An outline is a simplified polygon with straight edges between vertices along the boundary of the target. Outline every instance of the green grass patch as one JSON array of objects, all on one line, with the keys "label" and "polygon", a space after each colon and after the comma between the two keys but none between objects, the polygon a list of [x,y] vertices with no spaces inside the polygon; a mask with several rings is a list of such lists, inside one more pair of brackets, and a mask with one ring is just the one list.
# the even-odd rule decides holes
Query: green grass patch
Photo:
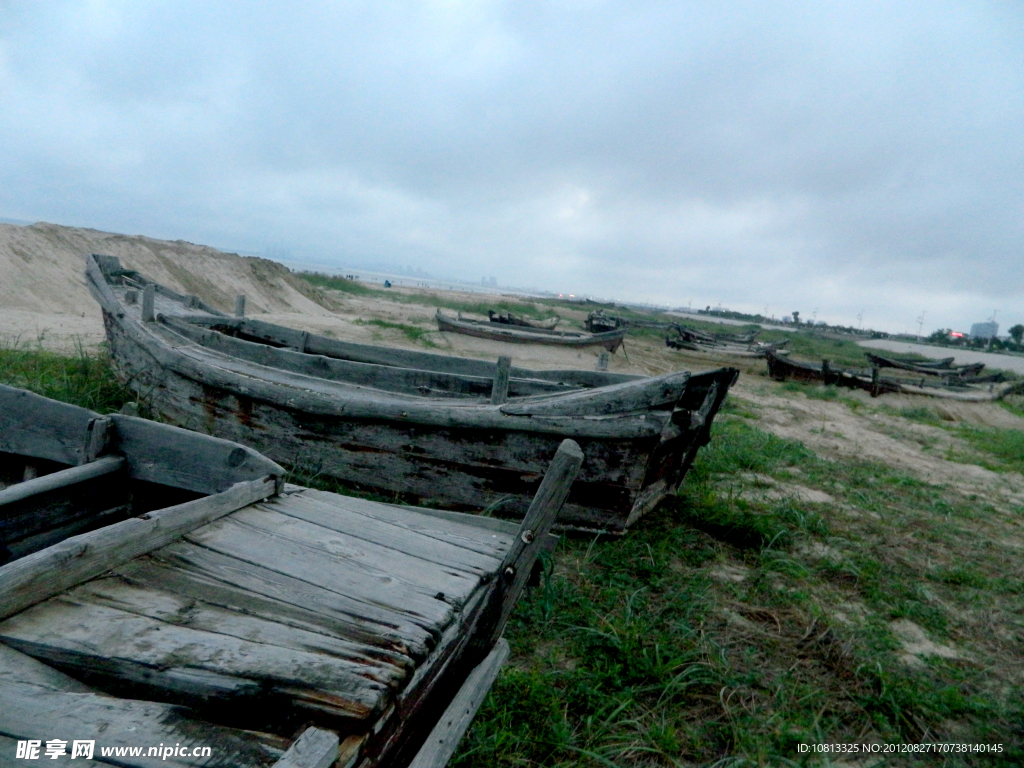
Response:
[{"label": "green grass patch", "polygon": [[387,296],[391,295],[385,290],[375,289],[357,281],[342,277],[320,273],[303,271],[294,274],[314,286],[358,296]]},{"label": "green grass patch", "polygon": [[101,413],[116,412],[127,402],[136,400],[136,395],[117,380],[109,355],[105,352],[89,353],[80,347],[75,355],[64,355],[21,344],[0,349],[0,383],[32,391],[50,398],[80,406]]},{"label": "green grass patch", "polygon": [[431,340],[430,334],[436,332],[424,328],[407,324],[377,319],[367,320],[357,320],[353,323],[361,325],[369,325],[384,329],[400,331],[409,341],[415,342],[427,347],[433,348],[439,346]]},{"label": "green grass patch", "polygon": [[1024,472],[1024,430],[982,427],[970,425],[961,425],[957,433],[983,456],[982,465],[994,471],[1005,471]]}]

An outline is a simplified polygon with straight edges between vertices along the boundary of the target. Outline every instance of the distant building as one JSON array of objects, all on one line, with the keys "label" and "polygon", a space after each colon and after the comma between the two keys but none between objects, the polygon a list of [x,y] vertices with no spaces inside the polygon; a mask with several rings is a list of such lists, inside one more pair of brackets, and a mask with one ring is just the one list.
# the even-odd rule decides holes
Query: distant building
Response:
[{"label": "distant building", "polygon": [[971,326],[970,337],[973,339],[991,339],[997,336],[999,326],[997,322],[990,321],[988,322],[976,323]]}]

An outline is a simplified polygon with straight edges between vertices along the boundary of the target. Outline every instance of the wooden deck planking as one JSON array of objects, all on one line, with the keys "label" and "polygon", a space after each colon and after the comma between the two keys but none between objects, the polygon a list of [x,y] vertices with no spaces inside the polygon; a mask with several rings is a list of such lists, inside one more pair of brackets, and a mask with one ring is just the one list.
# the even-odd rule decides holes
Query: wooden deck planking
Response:
[{"label": "wooden deck planking", "polygon": [[[498,563],[477,561],[477,567],[465,560],[479,558],[476,554],[423,537],[414,542],[404,529],[393,527],[391,531],[372,531],[372,521],[362,525],[366,535],[358,535],[359,520],[356,525],[346,523],[342,515],[333,515],[333,528],[308,512],[309,504],[319,507],[324,515],[328,512],[322,503],[291,496],[261,504],[256,504],[232,517],[232,521],[244,523],[316,548],[333,557],[344,557],[350,567],[359,567],[375,573],[382,570],[398,574],[398,578],[432,597],[440,591],[446,595],[445,601],[457,606],[479,583],[481,576],[496,571]],[[299,511],[306,508],[306,516]]]},{"label": "wooden deck planking", "polygon": [[389,548],[401,553],[436,564],[463,574],[472,574],[478,577],[495,571],[502,561],[499,557],[485,555],[442,539],[429,537],[392,523],[356,513],[303,494],[296,494],[288,497],[288,503],[275,506],[281,514],[310,522],[327,529]]},{"label": "wooden deck planking", "polygon": [[363,518],[370,518],[394,525],[423,536],[454,544],[471,551],[501,560],[515,536],[516,524],[475,515],[471,520],[455,520],[455,515],[464,518],[470,517],[467,513],[448,512],[443,517],[434,510],[429,510],[430,514],[420,513],[420,508],[381,503],[312,489],[308,489],[296,495],[325,503],[346,513],[353,513]]},{"label": "wooden deck planking", "polygon": [[63,674],[0,643],[0,681],[3,693],[3,704],[0,708],[0,735],[13,740],[60,738],[70,742],[75,739],[93,739],[100,746],[154,746],[161,743],[211,747],[212,757],[203,759],[142,757],[117,759],[119,765],[134,768],[205,765],[238,768],[270,768],[286,747],[286,740],[271,736],[227,728],[195,720],[181,707],[155,702],[121,699],[95,692]]},{"label": "wooden deck planking", "polygon": [[379,605],[358,600],[323,586],[316,581],[310,582],[249,561],[184,542],[166,547],[153,555],[154,560],[170,564],[203,577],[209,577],[255,595],[273,598],[294,606],[306,606],[316,613],[323,613],[325,623],[330,619],[343,638],[370,643],[379,642],[381,647],[397,650],[415,659],[422,659],[435,644],[435,634],[409,618]]},{"label": "wooden deck planking", "polygon": [[[256,510],[246,510],[245,514],[191,533],[185,538],[190,542],[215,551],[270,568],[278,572],[384,608],[432,631],[441,629],[453,620],[453,607],[442,599],[434,598],[447,588],[456,589],[462,585],[445,578],[446,586],[438,584],[433,595],[427,582],[408,580],[396,576],[387,563],[367,554],[357,543],[337,537],[325,542],[303,539],[314,532],[301,529],[301,521],[280,522],[281,516],[265,516],[261,521],[252,513]],[[330,552],[327,547],[336,549],[337,555]]]},{"label": "wooden deck planking", "polygon": [[363,676],[361,665],[331,656],[243,640],[231,636],[182,627],[104,606],[72,592],[52,599],[0,623],[0,640],[30,655],[66,667],[151,686],[165,692],[201,702],[213,698],[263,697],[282,693],[300,708],[309,700],[336,717],[363,720],[382,709],[389,696],[387,686]]},{"label": "wooden deck planking", "polygon": [[323,654],[351,664],[351,671],[392,688],[401,686],[407,677],[408,664],[394,663],[400,659],[386,659],[367,654],[363,647],[330,635],[297,628],[264,618],[229,610],[164,591],[158,586],[140,587],[116,576],[109,576],[80,586],[68,594],[69,598],[83,602],[97,604],[146,617],[170,624],[217,634],[222,634],[247,641],[292,649],[304,653]]},{"label": "wooden deck planking", "polygon": [[[118,567],[113,572],[131,584],[146,586],[157,583],[162,590],[185,599],[279,624],[285,627],[330,637],[351,647],[353,653],[405,668],[416,666],[407,649],[400,640],[394,639],[394,628],[340,613],[320,601],[321,595],[298,591],[293,594],[283,585],[267,586],[269,580],[263,582],[262,592],[224,581],[211,574],[225,574],[229,568],[218,563],[216,567],[198,571],[161,561],[156,557],[142,557]],[[306,596],[312,598],[301,605],[263,593],[285,594],[294,599]],[[248,564],[239,563],[236,571],[255,570]],[[231,560],[225,556],[209,553],[214,561]]]}]

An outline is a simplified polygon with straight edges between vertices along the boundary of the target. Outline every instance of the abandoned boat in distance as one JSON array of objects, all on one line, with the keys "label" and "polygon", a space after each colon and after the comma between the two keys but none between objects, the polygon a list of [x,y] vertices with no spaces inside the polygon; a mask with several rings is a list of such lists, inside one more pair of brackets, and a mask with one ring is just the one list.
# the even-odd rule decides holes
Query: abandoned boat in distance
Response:
[{"label": "abandoned boat in distance", "polygon": [[527,343],[580,348],[595,346],[603,347],[613,354],[622,344],[628,329],[622,329],[596,333],[580,331],[564,331],[545,328],[518,326],[462,318],[461,314],[456,318],[448,317],[438,309],[435,318],[441,332],[451,332],[493,340],[514,343]]},{"label": "abandoned boat in distance", "polygon": [[87,283],[100,304],[111,351],[121,376],[167,421],[253,446],[274,460],[330,477],[348,487],[382,493],[414,503],[468,510],[488,506],[498,515],[521,518],[560,442],[567,437],[579,442],[586,462],[557,522],[563,528],[619,532],[678,488],[699,450],[709,439],[711,423],[739,372],[731,367],[694,374],[679,372],[649,378],[595,371],[535,371],[513,367],[508,357],[494,363],[343,342],[238,316],[232,317],[123,268],[115,257],[87,256]]}]

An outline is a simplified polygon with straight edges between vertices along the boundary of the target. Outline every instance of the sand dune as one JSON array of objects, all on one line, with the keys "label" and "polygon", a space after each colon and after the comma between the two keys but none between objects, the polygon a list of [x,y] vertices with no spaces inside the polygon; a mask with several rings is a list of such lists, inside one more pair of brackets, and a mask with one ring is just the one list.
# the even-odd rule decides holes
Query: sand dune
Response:
[{"label": "sand dune", "polygon": [[40,340],[49,349],[72,349],[78,339],[89,348],[104,340],[100,313],[84,282],[84,256],[90,252],[118,256],[124,265],[183,293],[197,295],[209,304],[230,311],[236,294],[246,294],[249,312],[299,313],[305,316],[329,315],[330,301],[315,288],[293,277],[283,265],[265,259],[241,256],[182,241],[164,241],[146,237],[107,233],[94,230],[42,223],[26,226],[0,224],[0,343],[35,343]]}]

